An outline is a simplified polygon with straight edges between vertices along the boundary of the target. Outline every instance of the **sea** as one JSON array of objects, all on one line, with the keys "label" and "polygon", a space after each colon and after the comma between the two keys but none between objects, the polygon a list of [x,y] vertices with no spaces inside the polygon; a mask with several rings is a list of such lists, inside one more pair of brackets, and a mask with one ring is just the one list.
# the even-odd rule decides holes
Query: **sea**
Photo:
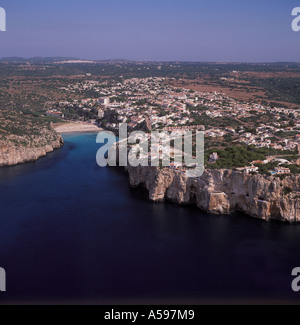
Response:
[{"label": "sea", "polygon": [[66,134],[64,147],[35,162],[0,169],[0,266],[6,270],[6,292],[0,292],[0,304],[61,303],[121,304],[125,303],[184,304],[219,303],[300,303],[300,293],[292,291],[292,270],[300,265],[300,225],[286,224],[278,222],[266,222],[242,215],[210,215],[192,206],[180,206],[169,203],[153,203],[148,200],[146,191],[142,188],[130,189],[127,173],[122,169],[114,167],[99,167],[96,162],[96,154],[101,145],[96,143],[96,134]]}]

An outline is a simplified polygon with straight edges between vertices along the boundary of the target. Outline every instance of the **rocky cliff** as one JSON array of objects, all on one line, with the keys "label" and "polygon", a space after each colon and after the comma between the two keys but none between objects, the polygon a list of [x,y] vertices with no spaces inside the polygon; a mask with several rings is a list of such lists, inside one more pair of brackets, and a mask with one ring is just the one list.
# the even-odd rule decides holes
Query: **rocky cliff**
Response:
[{"label": "rocky cliff", "polygon": [[0,166],[9,166],[34,161],[52,151],[55,149],[60,148],[63,144],[63,138],[55,131],[51,122],[35,113],[28,107],[22,106],[24,107],[6,108],[0,107]]},{"label": "rocky cliff", "polygon": [[157,202],[167,200],[180,204],[195,204],[201,209],[213,214],[228,214],[236,212],[242,212],[250,216],[266,220],[272,219],[291,222],[300,222],[300,176],[288,176],[283,180],[273,177],[265,177],[261,175],[248,175],[241,172],[230,170],[205,170],[204,174],[199,178],[189,178],[183,173],[169,169],[161,169],[154,167],[142,167],[128,167],[129,178],[131,186],[136,187],[142,185],[146,187],[149,192],[149,199]]},{"label": "rocky cliff", "polygon": [[61,136],[53,130],[47,130],[31,138],[31,142],[19,141],[14,137],[9,137],[5,140],[0,140],[0,166],[10,166],[28,162],[34,161],[59,148],[63,145],[63,140]]}]

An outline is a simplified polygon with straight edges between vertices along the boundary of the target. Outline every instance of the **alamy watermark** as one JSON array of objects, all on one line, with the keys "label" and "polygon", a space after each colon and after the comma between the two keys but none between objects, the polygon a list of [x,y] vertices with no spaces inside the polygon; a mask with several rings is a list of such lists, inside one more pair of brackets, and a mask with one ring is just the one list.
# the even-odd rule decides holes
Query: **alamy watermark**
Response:
[{"label": "alamy watermark", "polygon": [[0,292],[5,292],[6,290],[6,273],[3,267],[2,269],[0,266]]},{"label": "alamy watermark", "polygon": [[300,292],[300,267],[296,267],[298,268],[294,268],[292,272],[292,276],[296,278],[292,281],[292,290],[295,292]]},{"label": "alamy watermark", "polygon": [[119,139],[111,132],[104,131],[99,133],[97,137],[97,143],[104,145],[98,150],[96,159],[99,166],[104,167],[108,165],[125,167],[129,165],[133,167],[141,166],[168,167],[180,171],[189,177],[200,177],[204,171],[204,132],[181,131],[163,132],[154,131],[150,133],[146,133],[142,131],[135,131],[128,135],[128,130],[126,122],[119,125]]},{"label": "alamy watermark", "polygon": [[292,16],[296,16],[297,17],[293,19],[292,24],[292,30],[295,32],[299,32],[300,30],[300,7],[297,7],[292,10]]},{"label": "alamy watermark", "polygon": [[6,12],[4,8],[0,7],[0,32],[5,32],[6,30]]}]

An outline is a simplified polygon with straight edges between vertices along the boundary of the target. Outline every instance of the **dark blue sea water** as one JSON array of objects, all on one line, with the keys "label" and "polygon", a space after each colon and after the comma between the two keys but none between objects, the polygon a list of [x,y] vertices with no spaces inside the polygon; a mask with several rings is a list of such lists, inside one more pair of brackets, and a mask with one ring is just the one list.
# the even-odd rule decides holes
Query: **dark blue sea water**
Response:
[{"label": "dark blue sea water", "polygon": [[170,204],[156,204],[149,202],[141,189],[130,189],[127,176],[123,171],[115,168],[99,168],[95,160],[98,147],[95,134],[65,136],[65,146],[37,162],[9,168],[0,168],[0,266],[5,268],[7,273],[7,293],[0,293],[0,303],[7,302],[80,302],[110,303],[119,302],[151,302],[184,303],[235,301],[247,302],[258,301],[269,302],[278,301],[283,302],[300,301],[300,295],[291,291],[291,270],[300,265],[300,225],[288,225],[274,222],[268,223],[241,216],[210,216],[195,208],[181,207]]}]

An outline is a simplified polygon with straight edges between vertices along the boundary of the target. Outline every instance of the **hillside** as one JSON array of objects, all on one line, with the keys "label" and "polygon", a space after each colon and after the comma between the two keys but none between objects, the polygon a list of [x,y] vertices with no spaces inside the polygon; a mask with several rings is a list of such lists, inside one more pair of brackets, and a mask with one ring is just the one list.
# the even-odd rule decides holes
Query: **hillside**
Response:
[{"label": "hillside", "polygon": [[60,135],[52,128],[51,123],[43,119],[38,118],[29,113],[25,114],[21,112],[2,110],[0,113],[0,166],[9,166],[27,162],[34,161],[52,151],[63,146],[63,141]]}]

